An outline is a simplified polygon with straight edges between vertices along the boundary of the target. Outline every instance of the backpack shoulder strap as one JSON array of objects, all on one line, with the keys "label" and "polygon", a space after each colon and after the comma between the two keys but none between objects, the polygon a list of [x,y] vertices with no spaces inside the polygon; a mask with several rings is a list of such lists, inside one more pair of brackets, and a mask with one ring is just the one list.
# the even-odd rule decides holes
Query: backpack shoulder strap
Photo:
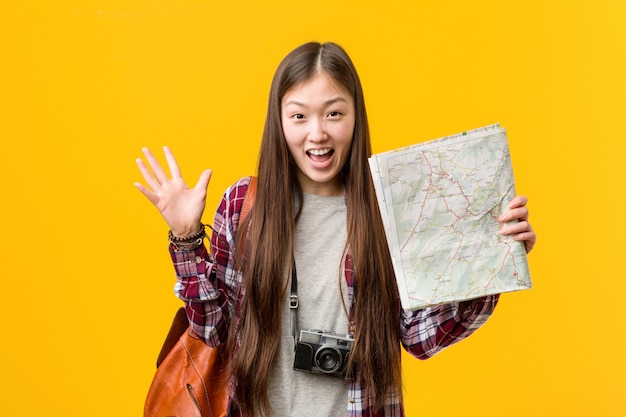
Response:
[{"label": "backpack shoulder strap", "polygon": [[257,184],[257,177],[254,176],[250,177],[250,182],[243,201],[242,208],[240,214],[240,223],[246,218],[250,211],[253,205],[256,198]]}]

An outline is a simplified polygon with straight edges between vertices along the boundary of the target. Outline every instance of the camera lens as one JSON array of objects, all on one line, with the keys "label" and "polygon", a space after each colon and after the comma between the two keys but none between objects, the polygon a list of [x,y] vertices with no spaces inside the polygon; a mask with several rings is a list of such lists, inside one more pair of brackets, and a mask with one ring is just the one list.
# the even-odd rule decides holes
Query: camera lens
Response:
[{"label": "camera lens", "polygon": [[336,348],[332,346],[322,346],[316,351],[315,356],[315,362],[317,367],[323,372],[327,373],[331,373],[336,371],[340,368],[342,361],[342,357],[340,351]]}]

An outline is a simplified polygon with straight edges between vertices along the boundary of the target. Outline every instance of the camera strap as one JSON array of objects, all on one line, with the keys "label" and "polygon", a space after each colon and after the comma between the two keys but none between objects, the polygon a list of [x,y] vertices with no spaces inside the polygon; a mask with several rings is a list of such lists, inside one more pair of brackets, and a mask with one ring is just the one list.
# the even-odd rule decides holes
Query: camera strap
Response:
[{"label": "camera strap", "polygon": [[291,321],[291,327],[292,335],[294,339],[294,349],[298,341],[297,333],[297,310],[299,303],[297,292],[297,277],[295,259],[294,259],[292,264],[291,289],[290,297],[289,301]]}]

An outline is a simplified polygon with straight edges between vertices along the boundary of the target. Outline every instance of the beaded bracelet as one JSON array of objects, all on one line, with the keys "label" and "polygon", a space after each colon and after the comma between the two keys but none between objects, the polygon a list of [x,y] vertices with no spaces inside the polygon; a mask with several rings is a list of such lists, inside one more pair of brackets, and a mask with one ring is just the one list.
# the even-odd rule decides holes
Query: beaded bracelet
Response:
[{"label": "beaded bracelet", "polygon": [[174,236],[170,229],[168,233],[168,237],[169,243],[173,246],[175,250],[193,250],[201,246],[202,246],[204,238],[207,236],[205,230],[205,225],[201,223],[201,230],[195,234],[187,237],[181,238]]},{"label": "beaded bracelet", "polygon": [[203,238],[200,238],[195,241],[190,243],[170,242],[170,243],[175,251],[189,251],[194,250],[202,246],[203,242]]}]

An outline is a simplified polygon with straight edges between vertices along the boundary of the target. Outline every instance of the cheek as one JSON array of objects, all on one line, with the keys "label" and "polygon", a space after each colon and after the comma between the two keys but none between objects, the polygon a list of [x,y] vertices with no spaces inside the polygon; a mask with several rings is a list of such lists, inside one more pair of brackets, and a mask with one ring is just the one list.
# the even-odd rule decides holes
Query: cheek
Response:
[{"label": "cheek", "polygon": [[293,130],[283,129],[284,136],[288,151],[293,158],[297,157],[295,156],[299,154],[299,150],[302,148],[300,139],[298,141],[298,137]]},{"label": "cheek", "polygon": [[337,132],[339,137],[345,142],[348,147],[351,143],[354,135],[354,130],[355,126],[354,123],[349,123],[347,124],[342,126],[340,132]]},{"label": "cheek", "polygon": [[294,146],[295,148],[299,142],[298,137],[297,130],[283,127],[283,134],[288,147],[291,151]]}]

